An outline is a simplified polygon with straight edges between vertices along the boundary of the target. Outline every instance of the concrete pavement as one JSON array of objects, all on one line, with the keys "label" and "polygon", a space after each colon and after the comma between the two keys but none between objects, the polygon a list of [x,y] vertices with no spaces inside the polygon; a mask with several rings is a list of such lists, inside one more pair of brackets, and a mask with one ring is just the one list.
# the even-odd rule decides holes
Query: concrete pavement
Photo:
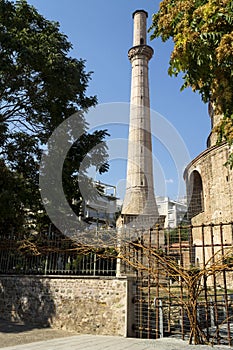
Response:
[{"label": "concrete pavement", "polygon": [[49,340],[20,345],[13,346],[1,348],[1,350],[68,350],[130,350],[186,350],[190,349],[195,350],[225,350],[231,348],[224,346],[217,346],[213,348],[210,346],[198,346],[188,345],[187,342],[177,339],[170,338],[166,338],[155,340],[125,338],[121,337],[109,336],[77,335],[68,337]]}]

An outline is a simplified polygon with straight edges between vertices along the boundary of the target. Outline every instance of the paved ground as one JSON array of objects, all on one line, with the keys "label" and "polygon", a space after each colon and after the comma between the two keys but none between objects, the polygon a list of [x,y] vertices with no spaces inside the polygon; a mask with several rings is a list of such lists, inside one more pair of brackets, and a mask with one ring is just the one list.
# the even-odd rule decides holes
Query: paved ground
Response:
[{"label": "paved ground", "polygon": [[37,328],[26,325],[20,323],[10,322],[0,319],[0,348],[3,348],[9,346],[24,344],[46,340],[50,340],[55,338],[59,338],[68,337],[77,334],[75,333],[69,332],[61,330],[56,330],[49,328]]},{"label": "paved ground", "polygon": [[[1,348],[1,350],[68,350],[129,350],[189,350],[209,350],[214,348],[207,346],[191,346],[184,342],[180,340],[174,339],[168,339],[150,340],[122,338],[120,337],[104,336],[82,335],[77,335],[79,336],[74,336],[43,341],[41,342],[36,342],[24,345],[13,346]],[[217,349],[230,349],[226,347],[217,347],[213,349]]]},{"label": "paved ground", "polygon": [[[9,323],[0,320],[0,346],[1,350],[72,350],[150,350],[209,350],[213,349],[211,346],[191,346],[181,340],[169,338],[165,338],[157,340],[132,339],[128,338],[108,336],[80,335],[60,330],[55,330],[47,328],[43,329],[30,328],[21,324]],[[230,348],[222,346],[221,347],[215,346],[214,350],[226,350]]]}]

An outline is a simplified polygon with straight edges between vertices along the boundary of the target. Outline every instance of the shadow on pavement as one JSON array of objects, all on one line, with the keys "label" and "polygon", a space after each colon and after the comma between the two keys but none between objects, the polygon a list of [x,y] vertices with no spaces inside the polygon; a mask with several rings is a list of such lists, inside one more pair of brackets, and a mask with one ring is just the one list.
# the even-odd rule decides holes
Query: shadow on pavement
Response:
[{"label": "shadow on pavement", "polygon": [[26,332],[32,330],[36,328],[50,328],[49,326],[45,326],[43,327],[39,325],[37,327],[34,323],[34,325],[25,324],[18,322],[14,322],[6,320],[0,318],[0,332],[3,333],[19,333]]}]

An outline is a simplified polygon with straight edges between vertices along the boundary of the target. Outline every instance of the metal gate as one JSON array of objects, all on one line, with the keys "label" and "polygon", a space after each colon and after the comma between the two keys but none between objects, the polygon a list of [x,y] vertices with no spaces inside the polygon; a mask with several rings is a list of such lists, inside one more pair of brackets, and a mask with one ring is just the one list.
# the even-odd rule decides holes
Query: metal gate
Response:
[{"label": "metal gate", "polygon": [[184,339],[188,338],[190,331],[189,319],[188,318],[184,308],[178,300],[172,298],[171,294],[164,292],[168,289],[164,284],[164,288],[162,288],[154,281],[144,277],[145,278],[137,278],[134,300],[135,324],[134,326],[136,337],[141,338],[156,339],[164,337],[175,336]]},{"label": "metal gate", "polygon": [[[154,339],[165,337],[177,337],[188,340],[193,337],[193,324],[190,324],[190,281],[198,275],[197,287],[199,291],[196,296],[194,316],[204,340],[213,344],[222,344],[232,346],[233,332],[233,247],[231,239],[232,223],[215,225],[202,225],[198,227],[187,227],[177,228],[175,233],[168,230],[163,234],[150,231],[140,236],[138,240],[133,242],[130,246],[128,255],[124,252],[134,269],[136,282],[133,300],[134,306],[134,330],[136,337]],[[174,269],[169,270],[169,265],[172,261],[180,272],[174,278]],[[164,237],[161,245],[158,237]],[[189,282],[186,281],[189,276]]]}]

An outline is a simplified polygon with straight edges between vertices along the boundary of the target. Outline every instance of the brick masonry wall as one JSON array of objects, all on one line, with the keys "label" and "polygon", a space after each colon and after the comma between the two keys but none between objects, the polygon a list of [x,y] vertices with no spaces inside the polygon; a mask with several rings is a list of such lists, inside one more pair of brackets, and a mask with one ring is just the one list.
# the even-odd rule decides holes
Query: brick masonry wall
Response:
[{"label": "brick masonry wall", "polygon": [[228,222],[232,221],[233,217],[233,171],[223,165],[227,160],[229,156],[229,146],[225,145],[215,146],[208,149],[202,153],[187,166],[184,177],[188,188],[189,180],[191,174],[195,169],[200,175],[202,180],[203,190],[203,212],[192,218],[192,225],[198,225],[204,223],[210,223]]},{"label": "brick masonry wall", "polygon": [[[233,171],[224,165],[228,159],[230,152],[228,144],[220,144],[222,145],[210,147],[193,160],[187,167],[185,171],[184,176],[187,186],[189,190],[191,175],[194,171],[198,173],[201,179],[202,187],[202,194],[201,192],[203,208],[199,213],[193,216],[191,221],[194,226],[193,231],[193,244],[196,245],[195,252],[195,260],[196,264],[201,266],[212,258],[213,254],[217,254],[221,247],[221,238],[219,225],[213,228],[213,241],[215,246],[212,251],[211,243],[211,238],[210,227],[206,227],[204,233],[204,240],[203,242],[202,231],[199,226],[203,224],[209,225],[211,223],[218,225],[220,223],[230,223],[233,219]],[[223,245],[232,245],[232,229],[230,225],[225,225],[222,229],[222,241]],[[206,246],[203,253],[202,243]],[[210,285],[214,283],[209,279],[208,282]],[[215,255],[215,262],[218,256],[219,255]],[[191,202],[191,207],[195,204]],[[228,283],[228,286],[233,285]]]},{"label": "brick masonry wall", "polygon": [[22,321],[29,326],[46,326],[50,325],[53,327],[82,333],[126,336],[130,332],[127,332],[127,316],[129,305],[128,301],[132,298],[129,291],[133,284],[126,278],[101,278],[54,276],[47,277],[35,276],[0,276],[0,317],[7,320],[11,320]]}]

